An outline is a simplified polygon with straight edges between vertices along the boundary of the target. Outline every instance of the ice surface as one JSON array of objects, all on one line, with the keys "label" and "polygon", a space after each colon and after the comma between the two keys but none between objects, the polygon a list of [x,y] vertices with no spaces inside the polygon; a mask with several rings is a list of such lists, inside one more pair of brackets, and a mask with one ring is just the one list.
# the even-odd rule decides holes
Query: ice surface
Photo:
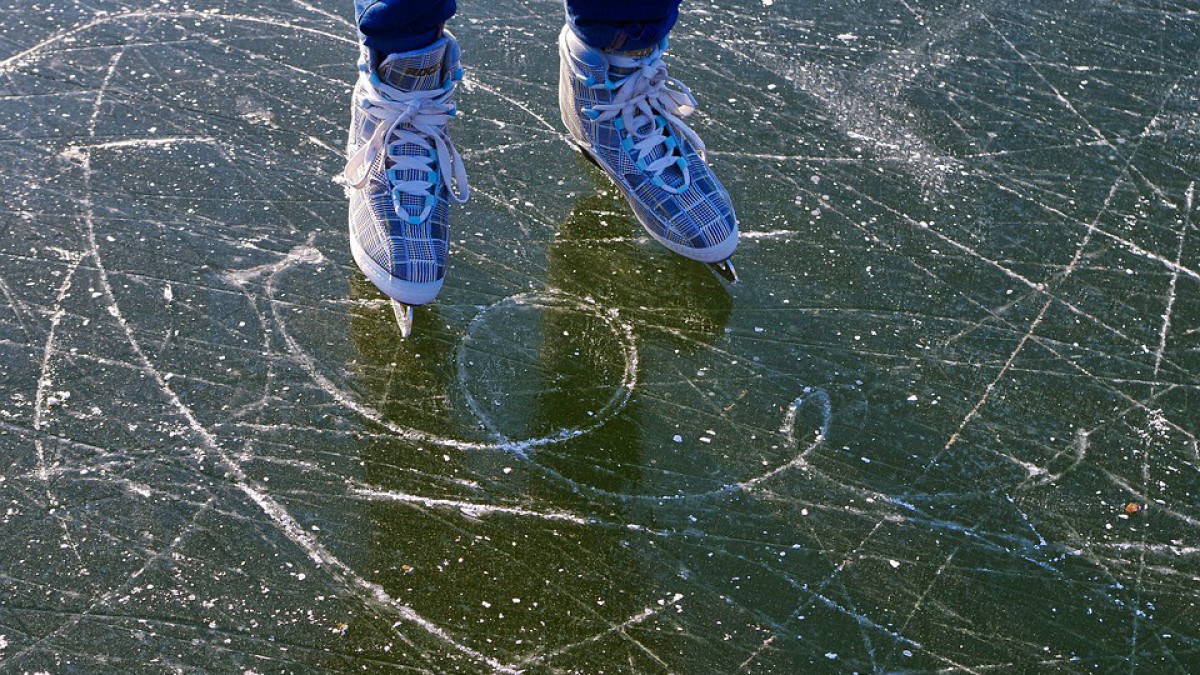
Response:
[{"label": "ice surface", "polygon": [[417,334],[402,343],[386,302],[352,266],[339,173],[355,51],[349,2],[0,3],[0,671],[5,672],[976,672],[1194,672],[1200,668],[1200,456],[1200,252],[1195,184],[1200,172],[1200,9],[1193,3],[1083,3],[689,2],[673,39],[673,74],[689,83],[702,103],[694,120],[738,206],[744,237],[736,258],[743,283],[729,290],[706,267],[671,256],[644,236],[620,196],[564,142],[555,101],[557,2],[465,2],[454,24],[467,63],[454,139],[469,164],[474,200],[454,214],[453,267],[438,304],[418,310]]}]

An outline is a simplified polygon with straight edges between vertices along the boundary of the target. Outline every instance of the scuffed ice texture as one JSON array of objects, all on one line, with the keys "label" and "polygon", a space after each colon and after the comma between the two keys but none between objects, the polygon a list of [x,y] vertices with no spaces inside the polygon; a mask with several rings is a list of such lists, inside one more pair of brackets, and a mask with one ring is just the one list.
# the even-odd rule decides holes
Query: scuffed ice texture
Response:
[{"label": "scuffed ice texture", "polygon": [[745,227],[737,261],[744,283],[728,292],[705,267],[674,257],[644,238],[619,195],[566,144],[555,109],[557,2],[467,2],[455,26],[469,64],[454,138],[470,164],[474,201],[454,213],[453,264],[440,302],[420,311],[416,337],[402,344],[384,301],[352,266],[339,171],[355,52],[348,2],[221,3],[26,2],[0,1],[0,672],[539,672],[1195,672],[1200,666],[1200,478],[1200,247],[1195,184],[1200,166],[1200,16],[1192,3],[870,2],[691,2],[673,39],[674,69],[703,102],[696,122]]}]

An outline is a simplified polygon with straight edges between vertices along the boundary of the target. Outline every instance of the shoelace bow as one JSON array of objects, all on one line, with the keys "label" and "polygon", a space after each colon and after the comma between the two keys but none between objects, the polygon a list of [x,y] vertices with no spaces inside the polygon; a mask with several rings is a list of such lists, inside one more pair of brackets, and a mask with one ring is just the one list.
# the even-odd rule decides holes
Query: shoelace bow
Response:
[{"label": "shoelace bow", "polygon": [[[697,134],[681,120],[696,111],[697,102],[689,88],[677,79],[667,76],[667,67],[660,52],[651,57],[643,59],[609,55],[610,65],[620,68],[636,68],[628,74],[596,83],[589,77],[583,76],[591,89],[606,89],[615,92],[610,102],[596,104],[585,109],[584,113],[594,121],[617,120],[632,139],[625,149],[637,151],[635,161],[640,168],[650,174],[654,183],[671,192],[682,192],[690,185],[690,175],[685,158],[672,152],[678,147],[678,141],[671,137],[671,131],[682,135],[704,159],[707,149]],[[683,185],[677,188],[667,185],[661,178],[662,172],[673,164],[678,165],[683,177]],[[649,162],[642,161],[656,148],[665,145],[664,156]],[[647,122],[651,127],[643,134],[637,133]]]},{"label": "shoelace bow", "polygon": [[[386,158],[393,162],[387,173],[388,182],[394,193],[402,193],[425,198],[425,205],[420,216],[412,216],[403,209],[398,198],[394,198],[397,213],[415,225],[427,219],[436,203],[435,189],[438,182],[438,171],[450,166],[454,184],[446,180],[450,201],[459,204],[465,203],[469,196],[469,185],[462,159],[447,134],[447,126],[457,107],[449,99],[452,87],[431,90],[403,91],[384,82],[375,75],[364,73],[360,76],[368,79],[364,92],[364,110],[378,123],[368,141],[349,158],[344,173],[347,184],[353,188],[361,188],[366,185],[375,166]],[[435,154],[418,156],[396,154],[402,146],[409,142]],[[418,170],[428,175],[429,180],[398,180],[398,173],[405,170]],[[437,169],[432,165],[436,157]]]}]

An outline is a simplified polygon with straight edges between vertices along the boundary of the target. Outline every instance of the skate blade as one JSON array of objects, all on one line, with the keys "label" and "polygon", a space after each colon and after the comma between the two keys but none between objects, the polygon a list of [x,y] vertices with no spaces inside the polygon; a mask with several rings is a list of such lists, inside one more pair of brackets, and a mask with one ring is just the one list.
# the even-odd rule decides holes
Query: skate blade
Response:
[{"label": "skate blade", "polygon": [[392,300],[391,304],[402,338],[407,338],[411,336],[413,328],[414,310],[413,306],[407,305],[396,300]]},{"label": "skate blade", "polygon": [[731,259],[725,259],[727,260],[715,263],[709,263],[710,268],[720,276],[731,284],[737,284],[740,280]]}]

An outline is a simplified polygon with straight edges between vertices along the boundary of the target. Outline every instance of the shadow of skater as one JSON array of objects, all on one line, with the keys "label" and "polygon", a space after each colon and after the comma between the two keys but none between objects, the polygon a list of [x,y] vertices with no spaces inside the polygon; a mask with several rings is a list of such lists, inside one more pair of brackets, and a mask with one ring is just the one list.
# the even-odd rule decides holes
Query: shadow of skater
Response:
[{"label": "shadow of skater", "polygon": [[438,304],[423,307],[423,329],[406,339],[402,339],[387,301],[364,276],[356,271],[350,278],[351,309],[349,332],[356,356],[347,364],[353,387],[386,419],[407,427],[442,436],[454,436],[458,421],[449,393],[456,381],[451,355],[458,338],[440,319]]},{"label": "shadow of skater", "polygon": [[[389,421],[440,436],[471,441],[500,436],[512,440],[554,436],[569,428],[595,427],[567,441],[533,448],[527,462],[504,450],[449,450],[417,442],[372,438],[362,442],[363,480],[380,491],[543,512],[567,512],[612,523],[652,523],[654,504],[623,499],[619,495],[655,493],[660,483],[653,467],[644,465],[644,443],[662,443],[661,433],[644,442],[641,430],[662,408],[655,403],[643,407],[636,389],[624,409],[597,426],[594,419],[620,386],[627,362],[623,340],[602,318],[563,302],[500,304],[486,311],[464,336],[437,319],[437,306],[428,307],[420,330],[403,342],[385,304],[370,283],[356,273],[351,281],[350,332],[356,354],[347,366],[354,389]],[[494,637],[520,635],[526,646],[507,657],[552,652],[561,644],[591,644],[590,638],[654,605],[666,594],[657,579],[673,575],[621,527],[581,525],[497,516],[483,518],[411,502],[366,502],[356,523],[357,555],[386,589],[456,635],[471,635],[473,623],[486,617]],[[733,303],[722,284],[704,265],[675,256],[644,237],[616,191],[607,186],[580,198],[549,247],[544,297],[590,298],[602,312],[616,311],[633,329],[640,353],[639,374],[673,367],[679,355],[702,349],[721,336]],[[616,635],[609,641],[567,655],[574,667],[595,671],[617,662],[643,663],[644,654]],[[502,587],[504,597],[522,597],[522,614],[512,607],[499,618],[482,609]],[[465,405],[466,394],[474,398],[476,409]]]},{"label": "shadow of skater", "polygon": [[[598,185],[596,191],[579,198],[549,248],[545,286],[577,297],[593,299],[603,310],[619,312],[622,321],[632,324],[644,358],[638,368],[644,377],[656,365],[644,359],[652,353],[684,354],[698,350],[721,335],[731,313],[732,301],[722,282],[704,265],[669,252],[647,237],[621,196],[597,170],[580,158]],[[542,314],[540,362],[547,378],[530,413],[547,433],[554,420],[567,418],[583,404],[593,407],[601,404],[594,398],[612,393],[601,384],[614,362],[624,364],[622,353],[598,354],[598,358],[579,358],[575,345],[603,345],[610,329],[593,317],[576,312],[560,311]],[[639,432],[645,412],[637,390],[624,411],[597,429],[563,446],[552,446],[540,452],[537,460],[581,484],[617,493],[645,491]],[[604,335],[588,335],[601,330]]]}]

